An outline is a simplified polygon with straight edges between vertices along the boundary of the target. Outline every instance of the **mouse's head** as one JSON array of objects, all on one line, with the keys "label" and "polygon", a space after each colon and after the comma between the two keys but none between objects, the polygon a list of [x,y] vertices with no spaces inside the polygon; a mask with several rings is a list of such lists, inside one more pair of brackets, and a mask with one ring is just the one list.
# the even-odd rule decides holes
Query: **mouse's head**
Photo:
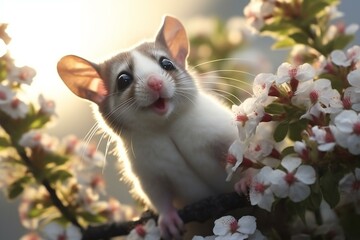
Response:
[{"label": "mouse's head", "polygon": [[189,50],[189,44],[184,27],[177,19],[167,16],[154,42],[144,43],[129,51],[123,52],[99,65],[95,64],[77,56],[71,55],[63,57],[58,64],[58,73],[70,90],[78,96],[96,103],[103,118],[112,129],[128,126],[140,121],[153,121],[157,122],[167,118],[184,109],[192,102],[197,92],[195,83],[186,70],[186,60]]}]

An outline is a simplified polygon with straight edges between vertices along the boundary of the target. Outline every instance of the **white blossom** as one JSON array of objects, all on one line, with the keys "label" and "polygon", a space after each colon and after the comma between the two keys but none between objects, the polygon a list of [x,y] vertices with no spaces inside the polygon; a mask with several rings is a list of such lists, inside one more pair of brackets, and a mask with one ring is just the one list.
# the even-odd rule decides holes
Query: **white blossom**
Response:
[{"label": "white blossom", "polygon": [[27,66],[21,67],[20,68],[13,66],[10,70],[7,77],[8,77],[9,81],[18,83],[30,85],[32,83],[34,76],[35,78],[36,73],[34,69]]},{"label": "white blossom", "polygon": [[81,240],[82,238],[81,232],[80,232],[78,228],[70,224],[69,224],[65,226],[59,224],[55,222],[52,222],[48,224],[42,229],[41,234],[45,239],[50,240],[56,240],[60,239],[67,240]]},{"label": "white blossom", "polygon": [[323,128],[319,128],[319,126],[315,126],[310,130],[312,130],[312,134],[310,138],[310,140],[312,140],[318,143],[318,150],[326,152],[331,151],[332,151],[336,144],[335,140],[331,132]]},{"label": "white blossom", "polygon": [[330,54],[333,63],[339,66],[347,67],[354,63],[358,62],[360,59],[360,47],[356,45],[347,50],[346,53],[343,51],[339,50],[335,50]]},{"label": "white blossom", "polygon": [[247,239],[250,235],[255,233],[256,227],[256,218],[252,216],[244,216],[242,217],[237,221],[234,217],[230,216],[225,216],[215,220],[215,225],[213,229],[213,233],[218,236],[214,239],[217,240],[236,240]]},{"label": "white blossom", "polygon": [[359,207],[360,201],[360,168],[355,168],[354,172],[349,173],[344,176],[340,181],[339,184],[339,188],[342,193],[345,193],[345,195],[348,201],[353,202],[355,203],[358,211],[360,211],[360,205]]},{"label": "white blossom", "polygon": [[256,128],[264,115],[264,106],[263,106],[258,98],[247,98],[246,100],[242,102],[239,106],[233,105],[232,110],[236,116],[236,120],[238,124],[238,127],[240,140],[244,141],[246,139],[255,134]]},{"label": "white blossom", "polygon": [[270,177],[273,171],[272,167],[266,166],[260,170],[260,172],[253,177],[251,184],[249,196],[250,196],[250,201],[252,205],[257,205],[261,208],[265,209],[270,212],[271,210],[272,203],[274,202],[274,196],[272,191],[270,187],[271,183],[271,179]]},{"label": "white blossom", "polygon": [[58,143],[57,139],[46,134],[35,130],[32,130],[22,135],[19,141],[19,145],[23,147],[27,147],[32,148],[40,147],[47,151],[54,151],[56,148]]},{"label": "white blossom", "polygon": [[310,189],[308,185],[310,185],[314,183],[316,179],[316,174],[314,168],[310,166],[306,165],[301,165],[301,159],[297,157],[293,157],[288,155],[282,160],[281,165],[285,168],[285,172],[279,169],[274,170],[271,175],[271,189],[277,197],[283,198],[288,197],[295,202],[299,202],[307,198],[310,194]]},{"label": "white blossom", "polygon": [[325,113],[337,113],[342,109],[343,105],[338,90],[332,89],[330,80],[326,79],[319,79],[315,81],[308,81],[304,83],[299,84],[297,91],[296,90],[295,95],[292,99],[293,104],[300,106],[304,106],[308,109],[307,113],[311,108],[315,108],[319,111]]},{"label": "white blossom", "polygon": [[341,146],[348,149],[350,153],[356,155],[360,155],[360,114],[359,114],[352,110],[344,110],[336,116],[334,120],[334,125],[330,126],[331,131],[337,143]]},{"label": "white blossom", "polygon": [[276,83],[279,84],[290,82],[290,80],[295,79],[299,81],[300,82],[304,82],[313,79],[315,75],[315,71],[313,67],[310,64],[306,63],[298,66],[294,66],[289,63],[283,63],[278,67],[277,72],[277,76]]},{"label": "white blossom", "polygon": [[10,102],[6,104],[0,105],[0,109],[13,119],[21,119],[25,118],[29,110],[29,106],[18,98],[16,97],[14,97]]},{"label": "white blossom", "polygon": [[253,84],[253,88],[252,89],[255,96],[256,97],[261,99],[265,99],[268,98],[269,90],[273,83],[275,83],[276,77],[277,76],[273,74],[261,73],[255,77]]},{"label": "white blossom", "polygon": [[137,225],[129,234],[126,239],[129,240],[160,240],[160,231],[156,225],[155,221],[152,219],[151,219],[144,225]]},{"label": "white blossom", "polygon": [[38,101],[40,105],[40,112],[45,114],[49,116],[55,115],[55,102],[52,100],[45,99],[45,98],[41,93],[38,98]]},{"label": "white blossom", "polygon": [[271,16],[274,10],[275,5],[273,0],[264,0],[266,1],[258,0],[251,0],[249,4],[244,8],[244,15],[249,25],[254,28],[254,31],[260,30],[263,26],[264,24],[265,18]]},{"label": "white blossom", "polygon": [[5,104],[9,104],[12,100],[14,98],[15,94],[12,90],[12,89],[7,86],[1,85],[0,86],[0,107]]}]

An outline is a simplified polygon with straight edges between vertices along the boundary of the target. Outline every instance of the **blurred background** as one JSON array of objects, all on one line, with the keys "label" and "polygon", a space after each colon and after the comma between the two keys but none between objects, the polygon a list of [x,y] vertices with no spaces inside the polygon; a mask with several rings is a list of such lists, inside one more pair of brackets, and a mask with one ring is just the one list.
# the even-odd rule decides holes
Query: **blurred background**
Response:
[{"label": "blurred background", "polygon": [[[229,24],[222,24],[223,28],[236,28],[242,24],[240,20],[231,25],[230,19],[243,16],[243,7],[249,2],[245,0],[228,0],[224,1],[210,0],[189,0],[175,1],[153,0],[135,0],[129,1],[118,0],[0,0],[0,22],[9,23],[8,32],[12,40],[10,46],[11,54],[18,66],[27,65],[32,67],[38,72],[31,89],[41,92],[47,97],[55,100],[58,117],[54,125],[49,128],[48,132],[61,138],[72,133],[83,139],[95,123],[89,107],[89,103],[76,97],[67,89],[58,76],[56,70],[57,61],[66,54],[75,54],[87,59],[97,62],[110,56],[141,41],[152,38],[158,30],[164,15],[169,14],[179,18],[191,34],[209,29],[211,24],[217,24],[218,19]],[[268,38],[251,38],[242,28],[235,30],[241,33],[228,38],[228,42],[240,47],[235,56],[238,62],[233,61],[234,66],[240,63],[244,66],[244,71],[254,75],[261,71],[265,72],[274,71],[280,63],[285,60],[287,51],[270,51],[272,40]],[[0,239],[18,239],[27,231],[19,224],[18,213],[18,201],[8,201],[1,192],[0,197]],[[103,171],[107,181],[109,195],[116,196],[121,202],[131,204],[132,200],[129,196],[127,187],[120,183],[118,174],[112,166],[113,157],[109,156]],[[357,13],[360,8],[360,1],[344,1],[339,5],[339,10],[345,13],[344,20],[346,24],[355,23],[360,23]],[[192,55],[189,63],[197,66],[196,55]],[[192,48],[206,55],[206,50],[198,46]],[[246,79],[252,76],[244,73],[236,78]],[[216,53],[209,53],[209,59],[217,59]],[[355,42],[359,44],[360,38],[358,33]],[[247,97],[246,92],[241,98]],[[98,141],[95,137],[93,141]]]}]

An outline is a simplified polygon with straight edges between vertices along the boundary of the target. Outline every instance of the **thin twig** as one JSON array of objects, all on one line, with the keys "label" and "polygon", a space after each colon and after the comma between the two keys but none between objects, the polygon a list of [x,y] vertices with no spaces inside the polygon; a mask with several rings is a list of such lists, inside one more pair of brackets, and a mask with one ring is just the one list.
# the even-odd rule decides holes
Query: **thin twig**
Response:
[{"label": "thin twig", "polygon": [[[50,198],[54,205],[66,219],[70,221],[71,223],[77,227],[78,227],[81,232],[84,232],[84,229],[77,220],[76,218],[62,202],[58,196],[55,189],[53,188],[48,180],[49,179],[42,179],[41,184],[45,187],[48,192],[50,196]],[[24,150],[23,149],[18,147],[17,150],[18,153],[22,159],[26,164],[29,168],[29,170],[33,172],[34,174],[34,170],[31,161]]]}]

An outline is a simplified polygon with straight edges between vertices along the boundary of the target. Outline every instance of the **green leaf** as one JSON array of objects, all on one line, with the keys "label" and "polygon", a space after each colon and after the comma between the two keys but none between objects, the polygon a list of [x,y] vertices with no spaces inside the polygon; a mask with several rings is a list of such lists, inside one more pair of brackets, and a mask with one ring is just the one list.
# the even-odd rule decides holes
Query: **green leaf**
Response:
[{"label": "green leaf", "polygon": [[274,134],[274,139],[276,142],[280,142],[280,141],[284,140],[288,132],[289,128],[289,123],[286,121],[282,122],[281,121],[275,129]]},{"label": "green leaf", "polygon": [[270,35],[280,35],[287,36],[286,32],[287,33],[290,33],[294,31],[299,30],[294,24],[288,21],[279,20],[274,22],[273,23],[264,25],[262,29],[260,30],[263,32],[269,32]]},{"label": "green leaf", "polygon": [[23,191],[26,184],[30,182],[32,178],[29,176],[25,176],[15,181],[9,186],[8,191],[8,195],[9,199],[13,199],[19,196]]},{"label": "green leaf", "polygon": [[311,188],[311,194],[307,200],[307,207],[312,210],[315,211],[319,209],[320,207],[321,201],[322,203],[323,196],[322,196],[319,184],[315,183],[317,184],[312,185]]},{"label": "green leaf", "polygon": [[47,163],[53,163],[59,166],[60,165],[61,165],[67,162],[69,158],[65,156],[60,155],[55,153],[48,153],[45,158]]},{"label": "green leaf", "polygon": [[289,124],[289,138],[294,141],[299,141],[302,139],[301,134],[308,124],[308,120],[306,119],[302,119],[294,121]]},{"label": "green leaf", "polygon": [[272,49],[279,49],[292,47],[297,44],[296,43],[293,39],[289,38],[284,38],[280,40],[279,40],[272,45]]},{"label": "green leaf", "polygon": [[107,219],[99,214],[94,214],[87,212],[81,212],[77,214],[89,223],[103,223],[107,221]]},{"label": "green leaf", "polygon": [[282,158],[283,158],[288,155],[295,153],[294,147],[293,146],[289,146],[282,150],[281,154]]},{"label": "green leaf", "polygon": [[72,173],[71,175],[68,171],[64,170],[58,170],[54,172],[53,172],[48,176],[48,180],[51,182],[59,181],[62,182],[66,180],[71,177],[72,177]]},{"label": "green leaf", "polygon": [[4,137],[0,137],[0,151],[8,148],[12,146],[8,138]]},{"label": "green leaf", "polygon": [[338,184],[340,179],[338,175],[329,170],[320,178],[320,185],[322,194],[325,201],[329,204],[331,208],[333,208],[337,205],[340,200],[340,194],[338,188]]},{"label": "green leaf", "polygon": [[301,220],[305,223],[306,223],[305,212],[306,212],[306,208],[304,202],[295,203],[290,200],[289,199],[286,203],[287,208],[289,212],[289,214],[293,215],[295,214],[300,217]]},{"label": "green leaf", "polygon": [[309,39],[309,38],[305,33],[301,32],[295,32],[297,33],[290,34],[289,37],[290,38],[295,42],[299,44],[309,45],[309,43],[311,39]]},{"label": "green leaf", "polygon": [[37,115],[36,117],[31,119],[32,120],[29,126],[30,129],[39,129],[43,127],[44,127],[44,125],[50,121],[50,120],[49,116],[43,115]]},{"label": "green leaf", "polygon": [[284,105],[280,103],[272,102],[274,103],[272,103],[265,107],[265,112],[271,114],[281,115],[281,114],[285,113]]},{"label": "green leaf", "polygon": [[355,36],[353,35],[341,35],[339,36],[338,36],[334,39],[328,43],[328,46],[332,47],[330,48],[332,49],[328,49],[332,51],[338,49],[344,49],[348,44],[354,40]]},{"label": "green leaf", "polygon": [[34,207],[30,209],[27,215],[30,218],[35,218],[39,217],[46,212],[46,209],[42,208],[38,208]]},{"label": "green leaf", "polygon": [[311,0],[303,0],[303,5],[302,3],[303,10],[302,8],[306,20],[312,19],[318,14],[322,11],[324,11],[325,8],[330,5],[328,2],[321,0],[315,0],[317,1]]}]

